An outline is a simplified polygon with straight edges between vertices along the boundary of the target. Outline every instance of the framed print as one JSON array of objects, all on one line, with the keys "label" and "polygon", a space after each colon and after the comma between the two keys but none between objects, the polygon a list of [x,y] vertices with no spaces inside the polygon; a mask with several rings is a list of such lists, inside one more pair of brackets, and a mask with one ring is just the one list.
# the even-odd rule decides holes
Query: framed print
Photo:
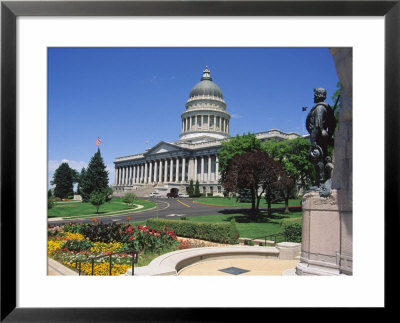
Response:
[{"label": "framed print", "polygon": [[[395,216],[398,212],[398,140],[399,101],[400,1],[263,1],[1,1],[1,294],[1,319],[6,322],[29,321],[129,321],[184,321],[213,320],[224,320],[225,315],[235,315],[241,308],[288,307],[376,307],[389,306],[388,296],[366,301],[363,297],[351,303],[349,299],[355,295],[352,289],[368,281],[374,273],[378,276],[370,291],[383,297],[383,272],[388,276],[390,268],[383,265],[383,238],[386,257],[395,253],[394,244],[389,243],[389,230],[398,226]],[[323,281],[323,286],[332,291],[337,303],[304,301],[311,293],[304,285],[307,280],[317,290],[316,284],[307,277],[301,282],[288,278],[295,293],[279,304],[277,299],[288,292],[288,283],[278,279],[270,280],[242,279],[221,281],[212,276],[206,280],[166,279],[162,277],[148,277],[129,281],[127,276],[118,281],[112,276],[103,281],[90,277],[61,277],[46,277],[41,269],[44,250],[39,250],[44,234],[40,229],[44,222],[38,215],[45,209],[42,201],[35,197],[35,191],[40,185],[43,156],[47,154],[47,89],[47,47],[132,47],[144,47],[338,47],[353,47],[355,80],[354,103],[360,106],[353,116],[357,127],[354,166],[357,179],[375,178],[378,182],[371,181],[371,188],[361,196],[358,192],[356,240],[355,246],[365,261],[376,262],[376,269],[371,269],[367,262],[355,261],[354,276]],[[363,212],[368,212],[368,208],[386,215],[378,214],[374,224],[371,215],[365,218],[367,230],[359,230]],[[371,70],[371,86],[360,86],[360,75]],[[376,248],[363,244],[376,235]],[[200,25],[207,33],[203,40],[198,38]],[[35,169],[39,177],[30,177],[26,170]],[[264,289],[264,283],[277,298],[273,299]],[[252,292],[256,300],[240,299]],[[308,40],[294,40],[294,35]],[[347,279],[347,291],[342,279]],[[377,205],[370,206],[375,197]],[[340,36],[333,36],[335,28]],[[381,72],[373,64],[383,68]],[[26,228],[32,225],[29,234]]]}]

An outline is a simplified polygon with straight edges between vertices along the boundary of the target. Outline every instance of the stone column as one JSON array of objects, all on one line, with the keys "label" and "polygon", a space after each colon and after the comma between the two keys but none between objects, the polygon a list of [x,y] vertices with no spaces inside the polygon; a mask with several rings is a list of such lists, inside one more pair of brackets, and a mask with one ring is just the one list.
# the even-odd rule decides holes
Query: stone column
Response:
[{"label": "stone column", "polygon": [[182,159],[182,181],[180,182],[184,183],[186,178],[185,179],[186,175],[185,173],[186,163],[186,159],[184,156]]},{"label": "stone column", "polygon": [[168,161],[166,158],[164,165],[165,163],[164,168],[164,182],[167,182],[168,180]]},{"label": "stone column", "polygon": [[215,175],[216,181],[218,184],[219,180],[219,163],[217,155],[215,158]]},{"label": "stone column", "polygon": [[148,182],[151,183],[152,181],[152,177],[153,171],[152,167],[153,163],[152,161],[149,161],[149,171]]},{"label": "stone column", "polygon": [[193,158],[189,158],[188,171],[188,181],[191,182],[189,181],[193,179],[193,162],[194,164]]},{"label": "stone column", "polygon": [[159,182],[161,183],[163,181],[162,176],[162,160],[160,160],[159,163]]},{"label": "stone column", "polygon": [[176,177],[175,182],[179,182],[179,159],[177,156],[176,161]]},{"label": "stone column", "polygon": [[117,181],[118,171],[116,166],[114,169],[114,186],[118,185],[117,184]]},{"label": "stone column", "polygon": [[155,160],[154,163],[154,172],[153,176],[154,176],[153,180],[156,184],[157,183],[157,179],[158,167],[157,160]]},{"label": "stone column", "polygon": [[123,166],[122,171],[122,185],[125,185],[125,166]]},{"label": "stone column", "polygon": [[148,163],[149,162],[145,161],[144,168],[144,183],[147,184],[148,174]]},{"label": "stone column", "polygon": [[204,183],[204,156],[201,156],[201,167],[200,182],[203,183]]},{"label": "stone column", "polygon": [[199,179],[197,178],[198,164],[197,157],[195,157],[194,162],[194,182],[195,182]]},{"label": "stone column", "polygon": [[173,182],[173,164],[174,166],[173,160],[175,159],[171,158],[170,163],[170,167],[169,178],[169,182]]},{"label": "stone column", "polygon": [[133,168],[132,183],[132,184],[136,183],[136,166],[134,165],[131,167]]},{"label": "stone column", "polygon": [[210,183],[211,181],[211,155],[209,155],[208,158],[208,167],[207,182]]}]

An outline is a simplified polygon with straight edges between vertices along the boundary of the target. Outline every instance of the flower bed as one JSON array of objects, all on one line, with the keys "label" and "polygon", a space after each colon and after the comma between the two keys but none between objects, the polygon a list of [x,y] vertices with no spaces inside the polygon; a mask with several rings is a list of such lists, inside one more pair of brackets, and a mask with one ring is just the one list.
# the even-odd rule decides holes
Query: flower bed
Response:
[{"label": "flower bed", "polygon": [[[146,252],[153,253],[160,253],[166,249],[176,248],[180,243],[172,230],[151,230],[146,226],[134,226],[130,224],[119,224],[115,223],[106,225],[98,222],[94,219],[93,224],[73,223],[66,224],[59,226],[54,226],[50,225],[48,229],[48,256],[57,260],[69,267],[77,269],[77,261],[82,261],[80,267],[82,272],[88,275],[92,275],[92,266],[91,259],[98,256],[107,255],[125,250],[132,249],[139,251],[139,255]],[[127,253],[112,255],[112,268],[111,275],[117,275],[124,274],[128,268],[132,266],[132,255]],[[109,256],[104,258],[96,259],[94,265],[94,275],[109,275],[110,266],[109,261]]]}]

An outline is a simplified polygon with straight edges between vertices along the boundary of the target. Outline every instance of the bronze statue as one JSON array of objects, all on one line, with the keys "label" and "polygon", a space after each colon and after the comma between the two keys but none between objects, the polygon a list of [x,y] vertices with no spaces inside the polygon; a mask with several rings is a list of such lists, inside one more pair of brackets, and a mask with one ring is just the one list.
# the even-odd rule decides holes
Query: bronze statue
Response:
[{"label": "bronze statue", "polygon": [[330,193],[330,172],[327,172],[327,168],[331,168],[331,158],[328,154],[328,146],[333,146],[333,136],[336,125],[336,121],[333,110],[325,101],[327,92],[324,88],[316,88],[314,91],[314,106],[309,113],[306,120],[306,126],[307,130],[310,134],[310,142],[311,144],[309,157],[315,167],[316,175],[315,186],[309,190],[319,190],[325,197],[327,188]]}]

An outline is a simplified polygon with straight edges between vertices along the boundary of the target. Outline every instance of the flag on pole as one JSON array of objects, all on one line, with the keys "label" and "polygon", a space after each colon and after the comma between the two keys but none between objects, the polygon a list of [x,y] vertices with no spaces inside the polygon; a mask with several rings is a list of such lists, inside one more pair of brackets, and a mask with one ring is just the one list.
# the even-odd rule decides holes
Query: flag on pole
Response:
[{"label": "flag on pole", "polygon": [[98,137],[96,141],[96,146],[99,146],[101,143],[101,139]]},{"label": "flag on pole", "polygon": [[302,107],[302,111],[306,111],[307,109],[307,107]]}]

